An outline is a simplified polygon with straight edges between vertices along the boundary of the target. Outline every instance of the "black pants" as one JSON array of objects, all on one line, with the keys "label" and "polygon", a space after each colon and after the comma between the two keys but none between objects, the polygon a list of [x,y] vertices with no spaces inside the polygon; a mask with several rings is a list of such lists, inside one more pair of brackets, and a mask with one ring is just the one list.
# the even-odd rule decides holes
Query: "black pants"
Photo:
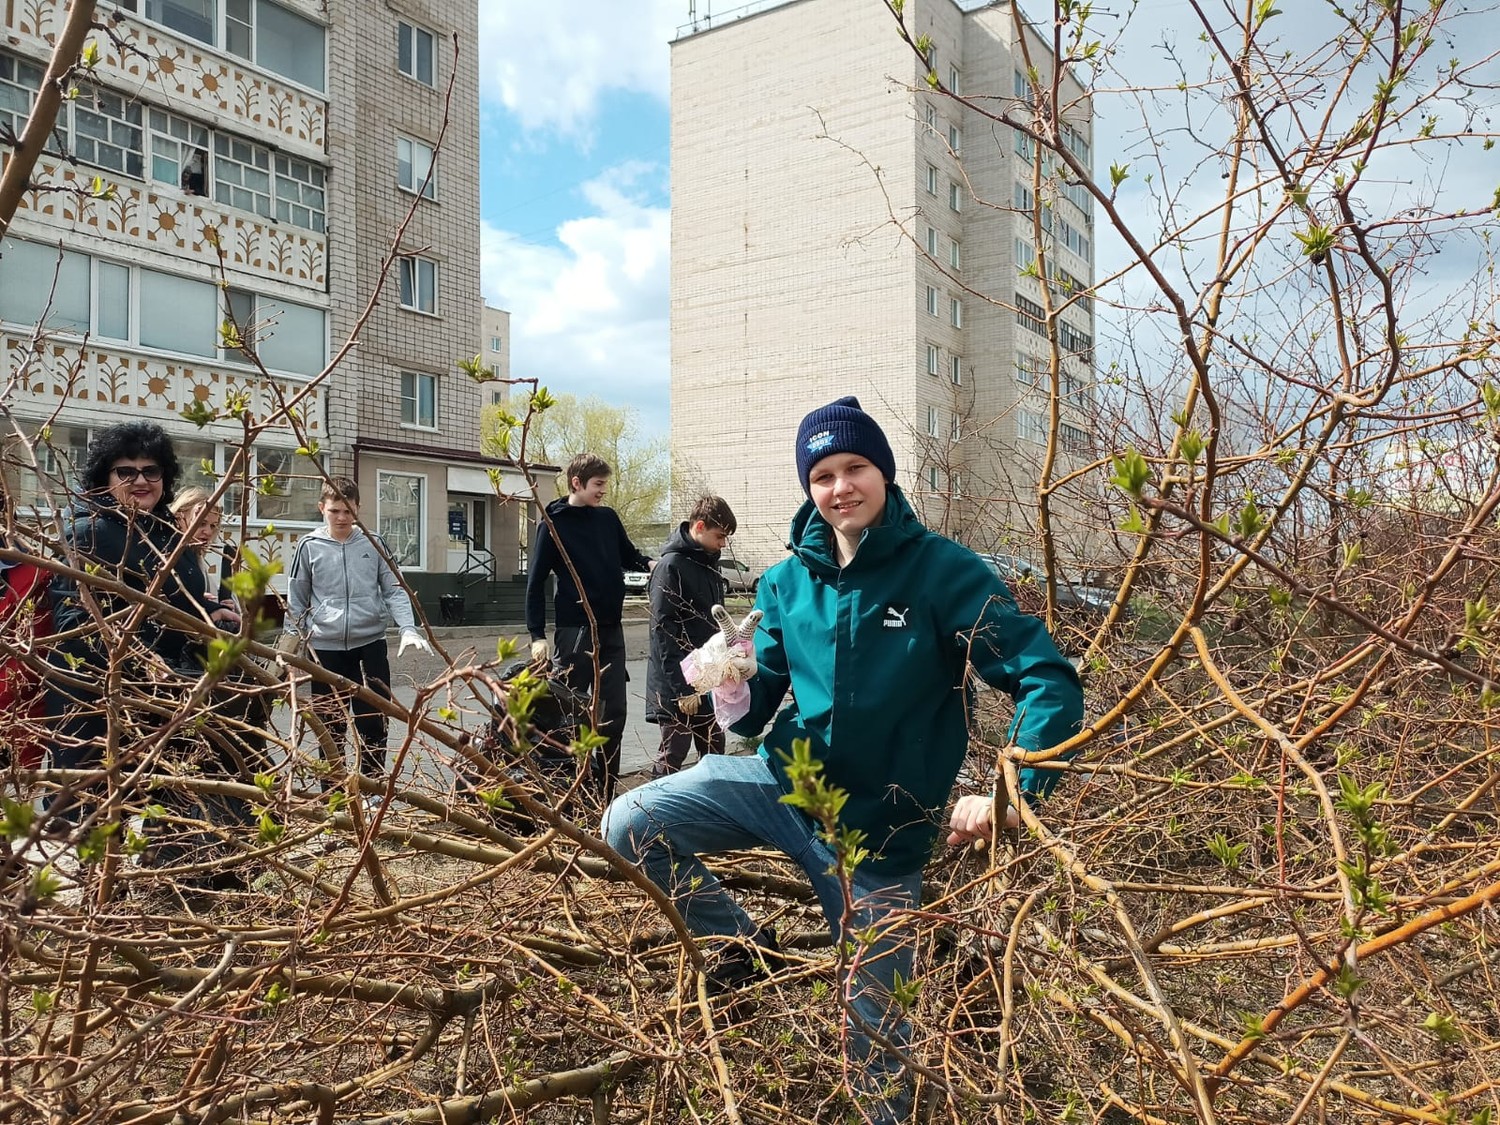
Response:
[{"label": "black pants", "polygon": [[712,710],[712,701],[706,698],[701,705],[708,710],[690,718],[679,714],[674,721],[661,720],[661,742],[652,770],[652,778],[665,776],[680,771],[684,766],[689,749],[695,746],[700,759],[709,754],[721,754],[725,752],[725,736]]},{"label": "black pants", "polygon": [[[359,749],[359,768],[362,775],[379,778],[384,775],[388,736],[388,722],[384,713],[368,702],[356,697],[350,699],[329,684],[316,680],[313,684],[316,711],[327,728],[334,746],[342,753],[351,706]],[[361,682],[378,696],[391,699],[389,651],[386,640],[382,637],[368,644],[349,650],[314,648],[313,653],[325,669],[357,683]]]},{"label": "black pants", "polygon": [[557,627],[555,639],[555,664],[568,686],[580,696],[589,696],[593,689],[596,661],[601,670],[598,695],[592,697],[591,715],[584,720],[608,740],[596,754],[596,776],[605,805],[612,799],[619,774],[621,747],[628,706],[626,656],[623,625],[598,625],[597,653],[590,627]]}]

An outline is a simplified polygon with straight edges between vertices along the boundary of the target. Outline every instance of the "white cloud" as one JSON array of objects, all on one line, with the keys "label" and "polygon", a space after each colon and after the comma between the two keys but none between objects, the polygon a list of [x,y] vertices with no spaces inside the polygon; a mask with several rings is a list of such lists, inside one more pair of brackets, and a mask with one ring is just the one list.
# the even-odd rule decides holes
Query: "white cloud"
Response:
[{"label": "white cloud", "polygon": [[639,92],[666,102],[669,88],[668,42],[687,13],[682,0],[571,0],[567,3],[531,4],[494,1],[482,4],[479,19],[481,100],[500,103],[526,131],[551,130],[586,139],[601,100],[611,92]]},{"label": "white cloud", "polygon": [[668,338],[670,221],[667,207],[646,204],[651,179],[665,177],[664,168],[631,162],[611,169],[581,188],[591,213],[562,223],[556,231],[556,244],[532,242],[486,221],[482,233],[482,288],[487,301],[512,313],[512,374],[517,377],[535,377],[553,391],[587,395],[638,408],[645,430],[666,432],[669,382],[669,343]]}]

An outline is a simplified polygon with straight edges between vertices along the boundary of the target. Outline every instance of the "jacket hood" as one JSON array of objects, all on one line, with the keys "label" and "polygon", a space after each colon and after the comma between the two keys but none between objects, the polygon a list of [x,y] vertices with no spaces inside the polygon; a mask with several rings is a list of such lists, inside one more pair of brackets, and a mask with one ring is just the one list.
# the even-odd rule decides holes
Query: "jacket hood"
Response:
[{"label": "jacket hood", "polygon": [[687,522],[683,521],[672,533],[660,552],[663,559],[672,554],[676,554],[700,563],[711,568],[717,568],[721,556],[719,552],[712,552],[698,544],[690,535]]},{"label": "jacket hood", "polygon": [[[916,517],[899,486],[888,483],[886,503],[881,522],[863,531],[853,565],[873,565],[891,556],[903,545],[922,536],[927,530]],[[808,499],[799,510],[791,523],[789,548],[812,572],[835,576],[839,570],[833,529],[817,511],[812,501]]]}]

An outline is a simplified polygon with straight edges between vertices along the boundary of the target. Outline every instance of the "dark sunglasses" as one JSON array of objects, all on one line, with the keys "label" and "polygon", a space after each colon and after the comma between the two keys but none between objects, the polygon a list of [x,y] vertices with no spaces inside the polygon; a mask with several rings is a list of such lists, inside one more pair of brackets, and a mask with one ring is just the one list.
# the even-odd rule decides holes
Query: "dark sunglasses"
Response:
[{"label": "dark sunglasses", "polygon": [[133,483],[138,477],[142,477],[149,482],[159,482],[163,476],[163,468],[157,464],[138,467],[132,466],[116,466],[111,469],[112,474],[123,483]]}]

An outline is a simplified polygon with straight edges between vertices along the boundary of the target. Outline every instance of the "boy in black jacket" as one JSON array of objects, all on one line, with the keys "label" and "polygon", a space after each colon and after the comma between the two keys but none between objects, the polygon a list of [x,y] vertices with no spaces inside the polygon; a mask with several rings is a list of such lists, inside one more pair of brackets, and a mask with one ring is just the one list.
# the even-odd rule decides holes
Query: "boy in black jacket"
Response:
[{"label": "boy in black jacket", "polygon": [[[607,739],[597,759],[602,768],[596,773],[605,803],[612,799],[619,763],[627,706],[626,654],[622,623],[625,570],[646,571],[654,564],[631,543],[616,512],[602,504],[611,469],[597,454],[576,455],[567,468],[569,495],[546,506],[547,519],[539,521],[531,551],[526,593],[526,619],[533,660],[544,661],[551,657],[570,688],[579,694],[593,691],[596,665],[600,670],[593,719],[596,731]],[[558,575],[554,600],[555,648],[546,641],[545,591],[548,575]],[[584,602],[592,613],[598,636],[591,629]]]},{"label": "boy in black jacket", "polygon": [[695,504],[688,517],[671,536],[650,579],[651,634],[647,681],[647,720],[661,726],[661,743],[651,776],[661,777],[681,770],[690,747],[696,744],[700,759],[708,753],[724,753],[725,739],[711,707],[702,710],[703,698],[688,685],[680,666],[683,656],[705,644],[718,628],[711,617],[711,607],[723,604],[727,586],[718,569],[719,557],[738,525],[727,502],[716,496],[703,496]]}]

